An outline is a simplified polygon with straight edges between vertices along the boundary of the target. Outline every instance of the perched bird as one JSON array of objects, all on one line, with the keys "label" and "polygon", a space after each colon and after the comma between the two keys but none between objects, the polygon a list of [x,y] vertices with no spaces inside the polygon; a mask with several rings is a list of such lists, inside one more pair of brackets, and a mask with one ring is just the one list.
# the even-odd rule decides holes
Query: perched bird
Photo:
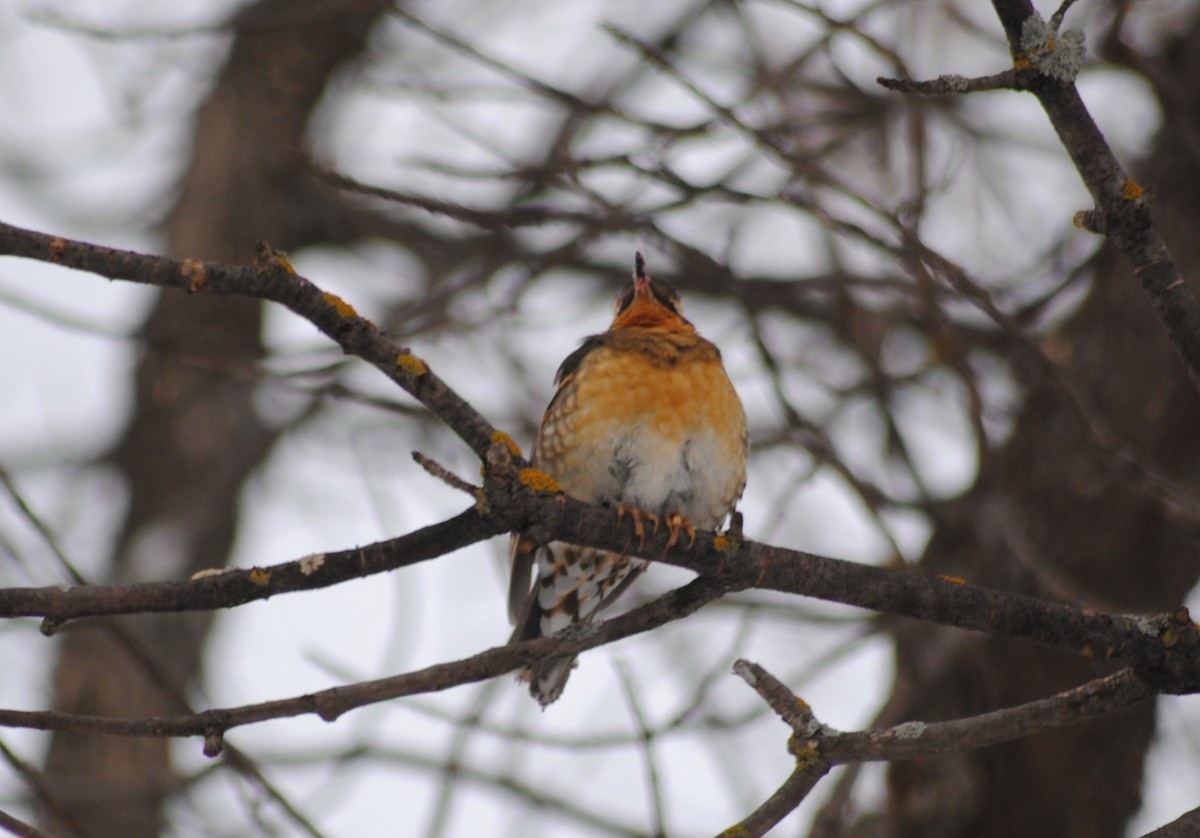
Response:
[{"label": "perched bird", "polygon": [[[744,410],[722,363],[720,352],[682,316],[679,296],[671,285],[648,274],[641,253],[636,254],[633,277],[615,297],[613,322],[605,333],[589,337],[561,365],[554,379],[558,389],[543,416],[530,463],[555,479],[569,495],[581,501],[610,506],[632,517],[640,534],[646,521],[668,526],[673,544],[683,531],[694,537],[695,528],[715,530],[732,510],[743,491],[748,440]],[[574,624],[590,622],[622,594],[647,567],[641,558],[558,542],[540,545],[518,532],[510,538],[509,617],[517,627],[510,643],[552,634]],[[569,657],[542,660],[520,674],[543,708],[560,697],[575,660]],[[536,563],[537,574],[531,590],[530,573]]]}]

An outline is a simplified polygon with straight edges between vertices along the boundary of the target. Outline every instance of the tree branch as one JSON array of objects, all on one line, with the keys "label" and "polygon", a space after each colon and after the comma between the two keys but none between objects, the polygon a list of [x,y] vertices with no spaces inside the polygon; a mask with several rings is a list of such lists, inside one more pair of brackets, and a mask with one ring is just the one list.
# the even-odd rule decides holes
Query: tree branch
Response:
[{"label": "tree branch", "polygon": [[[698,572],[701,578],[626,615],[573,633],[494,649],[466,659],[396,676],[254,705],[167,718],[132,720],[54,713],[0,711],[0,724],[142,736],[206,736],[206,752],[218,753],[226,729],[274,718],[314,713],[329,722],[354,707],[495,677],[544,657],[574,654],[681,618],[729,591],[760,588],[793,593],[1005,636],[1020,637],[1080,655],[1123,662],[1158,691],[1182,693],[1200,691],[1200,639],[1187,611],[1147,618],[1116,616],[963,584],[962,580],[929,578],[746,541],[736,536],[700,532],[694,545],[669,547],[666,531],[650,535],[636,553]],[[0,224],[0,252],[87,270],[104,276],[193,291],[244,295],[277,301],[316,325],[346,351],[375,365],[457,432],[485,461],[485,484],[475,506],[455,518],[392,541],[261,569],[223,572],[187,581],[101,588],[19,589],[0,593],[0,614],[45,616],[48,630],[65,619],[88,614],[208,609],[261,599],[275,592],[310,589],[420,561],[503,532],[526,528],[543,540],[559,540],[625,553],[633,552],[634,526],[611,511],[536,488],[538,473],[526,468],[511,440],[499,433],[409,351],[399,348],[340,299],[296,274],[284,257],[264,246],[254,267],[246,267],[158,257],[94,246]]]},{"label": "tree branch", "polygon": [[[1005,29],[1014,61],[1014,68],[980,80],[944,75],[935,81],[918,82],[879,78],[878,83],[891,90],[930,95],[941,95],[1005,88],[1030,91],[1038,98],[1060,140],[1096,204],[1095,209],[1076,214],[1076,225],[1107,236],[1130,264],[1193,383],[1200,389],[1200,305],[1152,221],[1146,189],[1129,176],[1115,157],[1079,95],[1072,77],[1079,68],[1070,60],[1060,60],[1054,52],[1065,53],[1064,44],[1075,39],[1082,50],[1082,38],[1065,38],[1076,33],[1056,31],[1070,4],[1065,2],[1048,25],[1040,18],[1029,0],[993,0],[993,5]],[[1045,43],[1033,43],[1035,33],[1045,32]]]},{"label": "tree branch", "polygon": [[117,585],[82,585],[70,587],[0,588],[0,618],[43,616],[42,632],[49,635],[73,618],[105,615],[215,610],[267,599],[274,595],[328,587],[345,581],[408,566],[446,554],[497,535],[501,531],[473,510],[468,510],[455,517],[390,540],[351,549],[307,556],[293,561],[265,567],[212,569],[185,580]]},{"label": "tree branch", "polygon": [[336,687],[300,696],[170,717],[131,719],[40,711],[0,710],[0,726],[98,733],[119,736],[150,737],[204,737],[205,755],[216,756],[223,748],[223,737],[229,729],[269,720],[315,714],[330,723],[349,710],[410,695],[432,692],[496,677],[525,666],[541,658],[573,655],[684,618],[723,594],[722,586],[702,577],[625,614],[600,624],[517,644],[496,647],[467,658],[395,676]]},{"label": "tree branch", "polygon": [[[930,577],[836,559],[701,531],[694,544],[668,546],[669,532],[650,533],[638,549],[633,524],[610,509],[586,504],[564,495],[537,491],[524,483],[531,471],[518,468],[506,443],[496,443],[487,453],[484,494],[479,504],[455,518],[396,540],[335,554],[336,562],[324,577],[324,568],[311,569],[315,556],[271,568],[228,572],[185,582],[145,583],[122,589],[26,589],[0,591],[0,617],[21,607],[23,615],[44,615],[35,607],[39,602],[54,605],[56,621],[68,614],[128,613],[125,597],[137,597],[143,612],[209,608],[216,597],[229,604],[263,598],[270,593],[313,588],[429,558],[453,539],[462,546],[513,529],[528,529],[544,540],[556,540],[641,556],[694,571],[724,592],[757,588],[786,592],[992,634],[1025,639],[1085,657],[1120,662],[1134,668],[1139,676],[1166,694],[1200,692],[1200,635],[1185,607],[1169,614],[1145,617],[1103,614],[1091,610],[967,584],[958,579]],[[86,606],[69,604],[74,596],[86,600]],[[406,545],[402,555],[394,544]]]},{"label": "tree branch", "polygon": [[94,273],[105,277],[194,293],[241,296],[277,302],[310,322],[347,352],[372,364],[432,412],[465,441],[480,458],[499,433],[465,401],[432,372],[425,362],[391,341],[371,322],[334,294],[322,291],[312,282],[296,274],[284,255],[263,244],[253,266],[148,255],[52,236],[0,223],[0,255],[18,256]]},{"label": "tree branch", "polygon": [[797,769],[777,792],[749,818],[724,834],[740,828],[759,836],[798,806],[815,781],[835,765],[851,762],[900,760],[979,748],[1048,731],[1118,711],[1154,696],[1155,692],[1128,668],[1045,699],[953,721],[930,723],[911,721],[881,729],[852,732],[838,732],[819,722],[808,705],[766,670],[750,661],[738,660],[734,669],[794,731],[787,748],[797,759]]}]

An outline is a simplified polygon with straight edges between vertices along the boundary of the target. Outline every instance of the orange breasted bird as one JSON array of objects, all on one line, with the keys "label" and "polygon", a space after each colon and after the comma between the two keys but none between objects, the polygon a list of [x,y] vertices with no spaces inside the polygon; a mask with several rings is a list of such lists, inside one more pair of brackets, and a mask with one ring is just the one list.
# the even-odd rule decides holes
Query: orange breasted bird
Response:
[{"label": "orange breasted bird", "polygon": [[[683,317],[679,297],[671,284],[648,275],[642,255],[636,254],[633,277],[616,296],[613,322],[605,333],[588,337],[561,365],[554,380],[558,388],[543,416],[530,463],[556,479],[567,494],[581,501],[609,506],[633,518],[636,531],[642,533],[645,520],[668,527],[674,544],[683,531],[694,537],[695,529],[715,530],[733,510],[744,489],[748,439],[744,409],[723,366],[720,352]],[[572,625],[588,623],[613,603],[648,566],[642,558],[557,542],[539,545],[520,532],[510,538],[509,616],[516,628],[510,643],[551,635]],[[560,696],[576,659],[572,657],[541,659],[520,675],[543,708]]]}]

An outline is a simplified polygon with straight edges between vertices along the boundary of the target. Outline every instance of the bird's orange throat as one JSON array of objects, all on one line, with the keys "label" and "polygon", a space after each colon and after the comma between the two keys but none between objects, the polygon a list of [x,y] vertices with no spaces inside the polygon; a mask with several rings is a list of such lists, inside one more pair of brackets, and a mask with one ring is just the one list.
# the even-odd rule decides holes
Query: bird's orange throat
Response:
[{"label": "bird's orange throat", "polygon": [[657,328],[690,332],[696,331],[691,323],[652,299],[647,300],[641,299],[640,296],[614,320],[610,328],[614,330],[626,328],[647,329]]}]

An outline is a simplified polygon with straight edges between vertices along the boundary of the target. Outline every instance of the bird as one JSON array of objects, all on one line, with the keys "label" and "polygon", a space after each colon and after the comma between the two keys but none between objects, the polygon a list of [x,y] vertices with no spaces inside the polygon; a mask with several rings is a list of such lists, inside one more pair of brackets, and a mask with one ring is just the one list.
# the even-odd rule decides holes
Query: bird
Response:
[{"label": "bird", "polygon": [[[696,529],[715,530],[732,513],[745,488],[748,435],[744,408],[724,367],[720,351],[683,316],[680,297],[672,285],[649,274],[643,255],[637,252],[631,278],[615,296],[613,321],[606,332],[588,337],[563,361],[554,378],[556,390],[539,425],[529,464],[553,478],[569,497],[609,507],[631,517],[642,547],[646,523],[669,528],[671,546],[686,532],[694,543]],[[553,634],[574,625],[588,624],[618,599],[648,567],[645,558],[559,542],[537,544],[526,532],[510,535],[508,611],[515,628],[510,644]],[[518,675],[543,709],[560,697],[575,663],[574,656],[538,660]]]}]

